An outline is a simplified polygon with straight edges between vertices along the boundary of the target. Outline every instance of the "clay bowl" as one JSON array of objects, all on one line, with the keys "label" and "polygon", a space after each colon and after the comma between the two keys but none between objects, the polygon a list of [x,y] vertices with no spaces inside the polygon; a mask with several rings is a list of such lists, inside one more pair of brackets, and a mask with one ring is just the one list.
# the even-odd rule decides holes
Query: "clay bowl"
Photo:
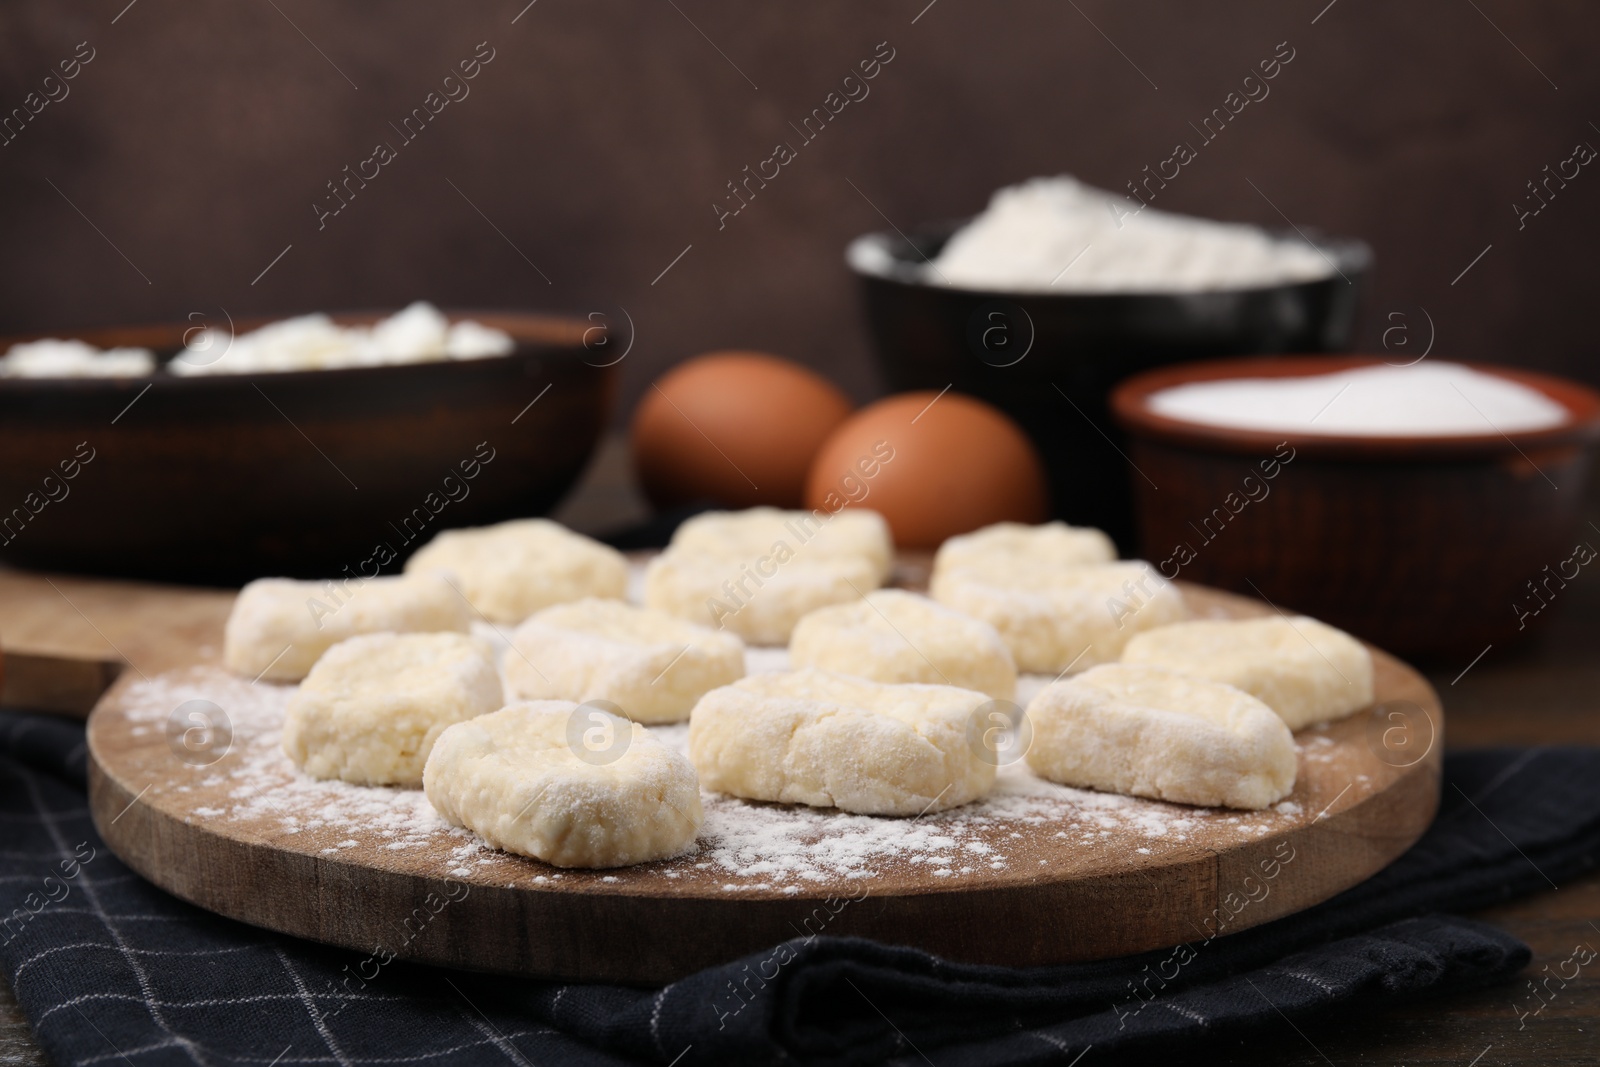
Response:
[{"label": "clay bowl", "polygon": [[1459,667],[1491,646],[1509,645],[1536,631],[1575,566],[1574,548],[1585,542],[1600,547],[1600,534],[1583,526],[1581,503],[1600,428],[1600,394],[1575,382],[1508,367],[1475,366],[1541,391],[1571,412],[1570,422],[1546,430],[1445,437],[1299,435],[1198,425],[1151,413],[1146,402],[1151,393],[1183,383],[1238,377],[1284,377],[1322,374],[1383,362],[1376,357],[1299,357],[1208,362],[1153,371],[1123,382],[1112,395],[1113,415],[1129,435],[1141,554],[1172,576],[1260,596],[1282,609],[1314,615],[1406,657]]},{"label": "clay bowl", "polygon": [[1105,529],[1125,551],[1133,547],[1132,503],[1120,452],[1127,444],[1109,417],[1108,398],[1113,385],[1131,375],[1155,367],[1242,354],[1339,351],[1350,347],[1357,298],[1373,255],[1362,242],[1316,238],[1318,245],[1343,273],[1322,280],[1257,288],[1175,293],[1024,293],[959,289],[930,281],[926,264],[966,220],[926,226],[909,234],[873,233],[855,239],[846,259],[856,273],[878,361],[891,391],[952,388],[988,401],[1015,419],[1035,442],[1046,462],[1055,517]]},{"label": "clay bowl", "polygon": [[[606,425],[614,394],[614,370],[585,363],[585,322],[525,314],[460,312],[450,318],[471,318],[512,334],[517,346],[510,355],[482,359],[314,371],[183,377],[162,371],[143,379],[0,379],[0,520],[0,560],[16,566],[227,585],[267,574],[323,578],[356,571],[384,544],[395,554],[389,570],[440,529],[545,513],[577,479]],[[178,351],[190,323],[66,332],[97,346],[141,345],[165,354]],[[334,315],[341,324],[370,324],[383,314]],[[271,320],[236,322],[241,333]],[[2,338],[0,351],[24,339]]]}]

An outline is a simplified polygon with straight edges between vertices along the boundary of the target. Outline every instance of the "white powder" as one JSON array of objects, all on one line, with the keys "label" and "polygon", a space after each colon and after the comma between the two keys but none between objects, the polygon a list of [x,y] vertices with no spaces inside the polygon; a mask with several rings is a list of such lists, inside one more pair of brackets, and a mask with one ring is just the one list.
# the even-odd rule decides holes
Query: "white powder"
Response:
[{"label": "white powder", "polygon": [[194,767],[195,785],[226,788],[227,808],[196,808],[194,813],[234,820],[266,820],[278,832],[294,834],[331,827],[341,830],[338,847],[352,847],[358,843],[379,842],[406,848],[424,843],[443,833],[470,840],[471,835],[447,826],[419,790],[359,786],[338,781],[318,780],[300,774],[281,751],[281,734],[287,703],[297,687],[252,683],[215,668],[194,668],[141,681],[129,691],[123,703],[130,722],[164,723],[175,708],[190,700],[208,700],[224,710],[232,730],[232,749],[227,757],[210,767]]},{"label": "white powder", "polygon": [[[192,781],[173,787],[180,795],[204,787],[205,801],[188,809],[194,817],[235,823],[252,834],[293,835],[313,851],[332,856],[359,846],[381,849],[404,869],[487,884],[550,885],[567,877],[588,886],[665,876],[709,887],[713,892],[870,892],[880,876],[920,874],[953,884],[1021,866],[1034,868],[1040,840],[1071,849],[1076,859],[1115,868],[1127,864],[1130,838],[1139,843],[1137,853],[1157,863],[1191,851],[1190,838],[1203,829],[1249,840],[1281,831],[1294,823],[1289,807],[1252,813],[1201,809],[1064,787],[1036,778],[1021,763],[1002,768],[991,795],[967,806],[916,819],[884,818],[797,806],[757,803],[712,793],[702,794],[706,819],[693,850],[673,860],[605,873],[565,872],[490,848],[477,835],[445,824],[420,790],[370,787],[310,778],[298,772],[280,750],[281,729],[292,686],[253,684],[212,667],[197,667],[133,684],[121,702],[129,721],[158,730],[178,704],[197,699],[213,701],[227,713],[234,735],[230,755],[210,767],[188,769]],[[686,753],[689,727],[681,724],[650,728],[667,744]],[[777,656],[765,656],[759,669],[778,669]]]},{"label": "white powder", "polygon": [[27,378],[75,378],[96,377],[123,378],[148,376],[155,370],[155,357],[150,350],[142,348],[116,348],[104,351],[79,340],[44,339],[12,345],[0,360],[0,377]]},{"label": "white powder", "polygon": [[1508,379],[1448,362],[1427,362],[1405,367],[1383,365],[1316,376],[1277,378],[1243,378],[1185,384],[1156,392],[1147,399],[1148,410],[1159,415],[1205,425],[1306,435],[1438,436],[1461,435],[1493,435],[1558,426],[1568,420],[1568,410],[1539,391]]},{"label": "white powder", "polygon": [[169,371],[184,376],[215,374],[309,370],[460,359],[473,359],[510,353],[515,345],[509,334],[469,320],[451,324],[439,310],[426,302],[417,302],[370,327],[342,327],[320,313],[275,322],[250,333],[231,336],[225,331],[208,328],[197,332],[183,351],[168,364]]},{"label": "white powder", "polygon": [[1304,242],[1281,240],[1254,226],[1225,223],[1161,212],[1120,195],[1098,190],[1066,175],[1033,180],[995,192],[987,209],[951,237],[924,276],[927,282],[981,290],[1036,292],[1183,292],[1256,287],[1322,279],[1336,273],[1329,256]]}]

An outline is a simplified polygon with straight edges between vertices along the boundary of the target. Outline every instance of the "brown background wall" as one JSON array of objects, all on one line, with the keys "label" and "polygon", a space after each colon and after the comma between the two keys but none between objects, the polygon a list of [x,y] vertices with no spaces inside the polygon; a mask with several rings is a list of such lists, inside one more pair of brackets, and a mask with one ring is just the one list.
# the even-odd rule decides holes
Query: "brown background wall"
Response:
[{"label": "brown background wall", "polygon": [[[423,296],[443,304],[584,310],[623,305],[637,323],[638,343],[624,365],[627,403],[668,364],[705,347],[755,345],[820,367],[862,399],[879,391],[841,249],[853,234],[882,227],[975,212],[996,185],[1063,170],[1115,189],[1158,160],[1283,40],[1296,52],[1264,101],[1250,106],[1161,195],[1156,206],[1276,226],[1282,219],[1246,179],[1297,222],[1372,242],[1379,266],[1362,315],[1364,343],[1376,347],[1391,311],[1406,314],[1415,351],[1434,321],[1439,355],[1527,363],[1600,381],[1590,350],[1600,175],[1587,168],[1520,232],[1512,206],[1544,165],[1566,159],[1580,140],[1600,145],[1596,9],[1577,1],[1523,5],[1497,0],[1180,3],[902,1],[871,4],[539,0],[513,23],[525,0],[369,4],[265,0],[229,3],[9,0],[0,11],[0,108],[14,108],[82,40],[96,51],[61,101],[48,105],[0,155],[0,331],[29,330],[176,317],[392,305]],[[753,165],[883,40],[895,58],[817,139],[720,232],[711,206],[745,164]],[[312,207],[330,180],[396,136],[391,128],[483,40],[496,51],[463,100],[451,104],[322,231]],[[1455,286],[1450,283],[1488,244],[1494,247]],[[651,281],[689,244],[694,247],[653,287]],[[250,282],[288,245],[292,247],[254,287]]]}]

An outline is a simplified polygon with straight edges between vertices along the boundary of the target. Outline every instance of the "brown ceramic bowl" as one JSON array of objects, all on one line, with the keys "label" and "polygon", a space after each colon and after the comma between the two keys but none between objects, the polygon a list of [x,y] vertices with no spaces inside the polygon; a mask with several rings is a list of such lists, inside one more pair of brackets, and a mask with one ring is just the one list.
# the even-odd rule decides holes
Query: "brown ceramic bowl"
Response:
[{"label": "brown ceramic bowl", "polygon": [[1303,356],[1217,361],[1156,370],[1127,380],[1112,393],[1113,415],[1129,434],[1141,553],[1169,575],[1264,597],[1286,611],[1304,611],[1406,657],[1463,665],[1491,645],[1507,645],[1536,630],[1572,572],[1575,545],[1600,543],[1600,533],[1581,529],[1584,485],[1600,433],[1600,393],[1568,380],[1506,367],[1475,366],[1539,390],[1568,409],[1571,421],[1548,430],[1445,437],[1293,435],[1201,425],[1153,414],[1146,403],[1151,394],[1174,385],[1227,378],[1308,376],[1381,363],[1375,356]]},{"label": "brown ceramic bowl", "polygon": [[[545,513],[577,479],[606,424],[614,395],[614,370],[585,363],[585,322],[536,315],[464,312],[455,314],[507,331],[517,342],[511,355],[481,359],[312,371],[183,377],[161,371],[142,379],[0,379],[0,561],[19,566],[183,581],[233,583],[264,575],[318,577],[358,571],[385,544],[401,560],[440,529]],[[71,331],[64,334],[103,347],[138,344],[165,354],[179,350],[188,322],[153,326]],[[345,324],[374,323],[382,314],[334,315]],[[0,350],[32,338],[0,338]],[[241,333],[271,320],[235,323]]]},{"label": "brown ceramic bowl", "polygon": [[1107,419],[1108,394],[1114,385],[1136,373],[1158,367],[1254,353],[1335,352],[1350,348],[1358,296],[1372,262],[1372,251],[1360,241],[1316,237],[1318,247],[1343,273],[1324,279],[1251,288],[1180,292],[1012,292],[955,288],[929,281],[927,263],[968,219],[914,229],[908,237],[892,232],[865,234],[851,243],[846,258],[858,277],[878,363],[891,391],[953,388],[989,402],[1017,421],[1038,447],[1047,467],[1053,514],[1070,522],[1104,528],[1125,551],[1133,546],[1133,509],[1124,475],[1123,436]]}]

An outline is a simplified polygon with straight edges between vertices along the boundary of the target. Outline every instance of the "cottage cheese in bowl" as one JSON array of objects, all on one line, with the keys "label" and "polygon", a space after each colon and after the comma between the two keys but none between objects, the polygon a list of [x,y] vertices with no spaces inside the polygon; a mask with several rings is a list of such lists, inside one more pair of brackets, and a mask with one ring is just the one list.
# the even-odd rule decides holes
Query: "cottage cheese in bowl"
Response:
[{"label": "cottage cheese in bowl", "polygon": [[[369,327],[339,325],[322,313],[281,320],[242,335],[208,327],[187,333],[185,346],[165,365],[168,373],[185,376],[312,370],[451,360],[471,360],[508,354],[516,347],[509,333],[467,319],[452,323],[437,308],[425,302],[417,302]],[[57,379],[82,378],[141,378],[157,372],[159,360],[149,348],[124,347],[102,350],[81,340],[45,339],[14,344],[0,358],[0,378]]]},{"label": "cottage cheese in bowl", "polygon": [[147,376],[154,371],[157,360],[149,349],[126,347],[103,350],[79,340],[42,339],[12,345],[0,359],[0,378],[135,378]]},{"label": "cottage cheese in bowl", "polygon": [[339,325],[323,314],[312,314],[275,322],[248,333],[234,335],[210,328],[196,332],[185,348],[167,365],[170,372],[184,376],[328,369],[448,360],[475,359],[508,354],[515,345],[509,334],[467,319],[453,324],[432,304],[417,302],[370,327]]}]

